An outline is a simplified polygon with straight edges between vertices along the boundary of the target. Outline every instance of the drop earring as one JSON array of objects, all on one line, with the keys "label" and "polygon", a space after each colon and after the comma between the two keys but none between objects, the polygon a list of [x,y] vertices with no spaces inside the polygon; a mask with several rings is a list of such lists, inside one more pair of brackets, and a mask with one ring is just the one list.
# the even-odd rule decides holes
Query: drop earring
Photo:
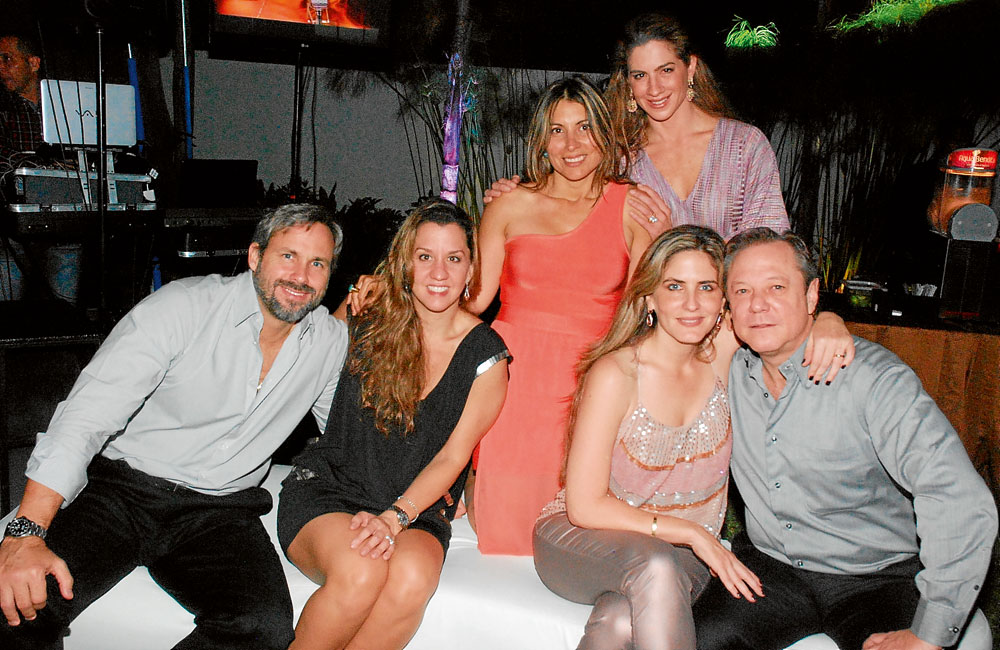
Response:
[{"label": "drop earring", "polygon": [[638,106],[633,93],[630,90],[630,96],[626,103],[626,108],[627,112],[632,113],[636,113]]},{"label": "drop earring", "polygon": [[687,99],[689,102],[693,102],[696,96],[694,88],[694,82],[693,78],[689,78],[687,86]]},{"label": "drop earring", "polygon": [[645,322],[648,328],[652,328],[655,324],[655,320],[654,311],[647,309],[646,317]]},{"label": "drop earring", "polygon": [[470,284],[466,283],[464,291],[464,300],[467,301],[470,299],[469,285]]}]

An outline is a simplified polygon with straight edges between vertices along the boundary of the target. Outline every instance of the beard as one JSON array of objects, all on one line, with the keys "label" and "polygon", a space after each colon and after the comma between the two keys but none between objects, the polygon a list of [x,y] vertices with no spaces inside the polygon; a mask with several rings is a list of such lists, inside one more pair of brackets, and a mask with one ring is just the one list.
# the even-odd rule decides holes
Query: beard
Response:
[{"label": "beard", "polygon": [[[262,286],[267,279],[261,277],[259,264],[257,269],[252,275],[254,288],[263,305],[275,318],[288,323],[297,323],[309,313],[319,306],[322,300],[324,293],[308,285],[295,283],[283,280],[276,280],[268,287]],[[280,303],[276,297],[275,288],[279,286],[285,286],[293,290],[313,294],[313,299],[297,308],[289,308]]]}]

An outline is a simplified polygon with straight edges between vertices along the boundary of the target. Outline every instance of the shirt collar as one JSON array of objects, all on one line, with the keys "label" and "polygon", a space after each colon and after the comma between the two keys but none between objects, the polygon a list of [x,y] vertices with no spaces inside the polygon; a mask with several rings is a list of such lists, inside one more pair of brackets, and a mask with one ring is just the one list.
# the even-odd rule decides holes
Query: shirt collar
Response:
[{"label": "shirt collar", "polygon": [[[809,380],[809,368],[801,364],[808,339],[806,339],[779,368],[787,383],[795,380],[806,388],[815,387],[815,382]],[[745,346],[746,351],[745,362],[749,375],[763,387],[763,362],[757,353]]]}]

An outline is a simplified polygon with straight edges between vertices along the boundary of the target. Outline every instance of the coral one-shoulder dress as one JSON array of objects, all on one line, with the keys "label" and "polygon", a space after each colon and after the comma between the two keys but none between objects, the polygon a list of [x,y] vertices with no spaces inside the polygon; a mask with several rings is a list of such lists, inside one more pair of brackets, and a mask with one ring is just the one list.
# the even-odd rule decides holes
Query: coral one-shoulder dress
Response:
[{"label": "coral one-shoulder dress", "polygon": [[500,284],[501,308],[492,326],[505,341],[513,358],[506,400],[497,422],[481,441],[474,499],[479,548],[485,554],[531,555],[533,526],[541,510],[559,489],[558,480],[562,462],[568,409],[575,387],[575,367],[586,348],[606,332],[627,282],[629,259],[621,217],[628,185],[609,184],[587,218],[571,232],[558,235],[520,235],[507,240]]}]

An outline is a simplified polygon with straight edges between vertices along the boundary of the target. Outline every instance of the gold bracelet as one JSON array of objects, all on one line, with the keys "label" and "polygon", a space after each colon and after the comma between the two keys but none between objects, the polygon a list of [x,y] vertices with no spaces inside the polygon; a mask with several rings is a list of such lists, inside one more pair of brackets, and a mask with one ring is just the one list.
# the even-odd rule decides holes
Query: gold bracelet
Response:
[{"label": "gold bracelet", "polygon": [[658,523],[658,518],[654,514],[651,526],[651,535],[655,538],[657,535]]}]

